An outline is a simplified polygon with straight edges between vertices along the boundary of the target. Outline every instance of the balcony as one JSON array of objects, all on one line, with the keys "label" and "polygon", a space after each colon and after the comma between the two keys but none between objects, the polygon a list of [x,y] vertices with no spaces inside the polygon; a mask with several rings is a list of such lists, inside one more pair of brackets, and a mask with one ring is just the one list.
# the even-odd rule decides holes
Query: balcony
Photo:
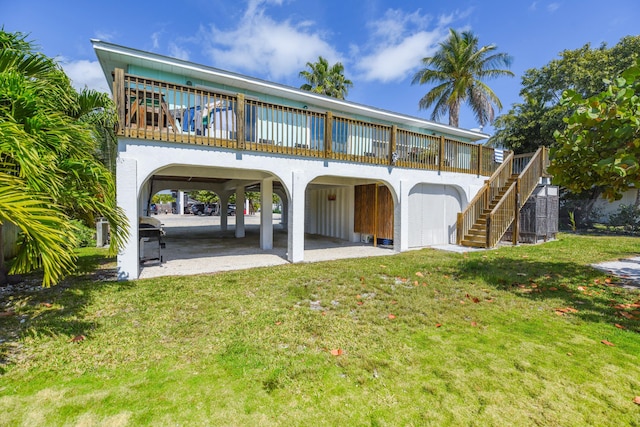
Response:
[{"label": "balcony", "polygon": [[454,172],[490,177],[500,164],[495,161],[494,149],[444,136],[418,132],[396,124],[362,120],[329,111],[318,111],[312,108],[300,108],[266,102],[248,97],[241,93],[230,94],[212,89],[183,85],[126,74],[117,67],[114,73],[114,95],[119,121],[118,134],[123,137],[225,148],[241,151],[263,152],[281,155],[443,172]]}]

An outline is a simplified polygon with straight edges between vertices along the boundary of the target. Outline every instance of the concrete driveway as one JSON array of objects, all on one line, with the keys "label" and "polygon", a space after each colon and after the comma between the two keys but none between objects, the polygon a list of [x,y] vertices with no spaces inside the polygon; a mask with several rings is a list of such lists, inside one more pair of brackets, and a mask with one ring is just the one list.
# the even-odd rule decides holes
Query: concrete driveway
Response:
[{"label": "concrete driveway", "polygon": [[[160,214],[153,216],[164,224],[166,235],[164,239],[166,246],[162,251],[163,262],[147,261],[142,266],[140,278],[147,278],[163,276],[189,275],[276,265],[289,263],[287,259],[287,231],[280,223],[280,215],[274,213],[273,250],[260,250],[259,237],[259,215],[245,215],[245,238],[235,238],[235,217],[228,217],[228,231],[220,231],[220,217],[210,216]],[[391,247],[375,247],[371,244],[353,243],[338,239],[314,235],[305,235],[305,247],[304,256],[305,262],[313,262],[337,259],[390,255],[395,253]]]}]

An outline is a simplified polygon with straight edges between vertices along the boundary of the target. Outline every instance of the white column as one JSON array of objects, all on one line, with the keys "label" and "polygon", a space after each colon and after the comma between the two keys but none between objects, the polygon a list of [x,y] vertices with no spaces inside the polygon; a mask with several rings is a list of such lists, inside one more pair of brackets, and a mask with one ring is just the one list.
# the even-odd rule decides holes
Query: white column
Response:
[{"label": "white column", "polygon": [[398,199],[398,200],[394,208],[394,252],[400,252],[407,251],[409,248],[409,193],[411,188],[411,184],[405,180],[401,180],[395,189]]},{"label": "white column", "polygon": [[130,224],[129,236],[117,257],[117,274],[119,280],[133,280],[138,278],[139,274],[139,245],[138,220],[139,215],[137,191],[137,162],[133,159],[126,159],[118,158],[116,166],[116,180],[117,202],[118,206],[122,208]]},{"label": "white column", "polygon": [[268,178],[261,181],[261,203],[260,226],[260,247],[264,250],[271,250],[273,247],[273,211],[272,207],[273,201],[273,178]]},{"label": "white column", "polygon": [[228,218],[227,214],[228,210],[228,202],[230,194],[226,192],[219,194],[220,202],[220,223],[221,231],[227,231],[228,227]]},{"label": "white column", "polygon": [[236,199],[235,236],[237,238],[245,238],[245,218],[244,214],[245,196],[245,186],[238,186],[236,189]]},{"label": "white column", "polygon": [[288,260],[295,263],[304,261],[304,250],[305,198],[305,192],[306,186],[304,180],[304,171],[292,171],[292,187],[290,190],[290,200],[288,200],[287,207],[288,212],[287,217],[288,239]]},{"label": "white column", "polygon": [[281,199],[282,206],[281,213],[281,224],[286,227],[287,225],[288,227],[289,203],[285,193],[279,195]]},{"label": "white column", "polygon": [[177,213],[181,215],[184,215],[186,204],[186,195],[184,191],[183,190],[179,190],[176,202]]}]

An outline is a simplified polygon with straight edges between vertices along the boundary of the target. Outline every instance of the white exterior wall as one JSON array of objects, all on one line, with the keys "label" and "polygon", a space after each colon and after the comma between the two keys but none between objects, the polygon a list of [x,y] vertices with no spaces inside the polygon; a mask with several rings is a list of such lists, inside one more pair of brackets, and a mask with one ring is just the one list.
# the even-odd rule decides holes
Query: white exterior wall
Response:
[{"label": "white exterior wall", "polygon": [[[320,159],[280,156],[266,153],[234,150],[193,145],[122,138],[119,142],[119,157],[117,165],[117,201],[126,213],[131,225],[131,236],[118,257],[119,278],[136,279],[139,273],[137,217],[143,213],[145,199],[149,193],[148,182],[152,175],[163,170],[179,171],[184,176],[212,176],[245,179],[250,176],[256,179],[272,179],[281,183],[288,196],[288,257],[291,262],[304,261],[304,231],[354,240],[357,236],[353,233],[353,184],[367,182],[384,182],[390,190],[395,203],[394,230],[394,249],[399,252],[409,249],[409,236],[416,231],[410,229],[410,193],[419,184],[454,187],[459,196],[459,203],[463,208],[482,186],[485,178],[467,174],[406,169],[375,165],[359,164]],[[435,194],[430,196],[429,203],[436,209],[448,206],[450,210],[456,204],[450,200],[451,195],[443,194],[441,198]],[[448,220],[429,232],[436,234],[450,235]],[[336,201],[328,202],[328,191],[335,191]],[[324,185],[323,189],[314,190],[310,183]],[[336,184],[335,189],[329,188],[332,182]]]},{"label": "white exterior wall", "polygon": [[354,223],[354,191],[353,186],[349,187],[340,187],[316,189],[309,189],[306,193],[306,201],[305,232],[330,237],[340,238],[344,240],[353,241],[354,237],[353,227]]},{"label": "white exterior wall", "polygon": [[595,209],[597,209],[599,213],[599,217],[600,221],[607,222],[609,221],[609,216],[617,212],[621,205],[634,205],[636,198],[637,192],[636,188],[623,193],[623,197],[619,200],[610,203],[607,199],[602,199],[596,202]]},{"label": "white exterior wall", "polygon": [[263,140],[269,141],[277,145],[282,145],[290,147],[308,147],[310,138],[309,134],[310,130],[306,123],[302,123],[300,126],[269,120],[258,119],[256,127],[257,133],[256,142]]}]

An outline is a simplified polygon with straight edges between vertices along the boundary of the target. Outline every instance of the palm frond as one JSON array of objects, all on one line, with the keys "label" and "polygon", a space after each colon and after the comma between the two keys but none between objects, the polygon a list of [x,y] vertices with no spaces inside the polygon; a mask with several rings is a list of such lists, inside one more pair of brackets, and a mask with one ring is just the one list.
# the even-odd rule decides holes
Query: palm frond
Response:
[{"label": "palm frond", "polygon": [[[503,53],[493,53],[498,48],[493,45],[479,47],[479,40],[472,32],[467,31],[460,33],[450,28],[449,37],[439,44],[440,48],[430,57],[423,58],[421,62],[423,67],[414,74],[412,84],[436,84],[419,102],[419,109],[426,109],[435,106],[430,118],[437,119],[448,109],[450,116],[450,125],[458,126],[457,119],[461,102],[468,102],[480,123],[484,125],[494,117],[493,104],[501,109],[500,99],[480,80],[502,76],[514,76],[510,70],[497,68],[501,66],[508,67],[511,63],[511,57]],[[446,91],[442,86],[447,86]]]}]

